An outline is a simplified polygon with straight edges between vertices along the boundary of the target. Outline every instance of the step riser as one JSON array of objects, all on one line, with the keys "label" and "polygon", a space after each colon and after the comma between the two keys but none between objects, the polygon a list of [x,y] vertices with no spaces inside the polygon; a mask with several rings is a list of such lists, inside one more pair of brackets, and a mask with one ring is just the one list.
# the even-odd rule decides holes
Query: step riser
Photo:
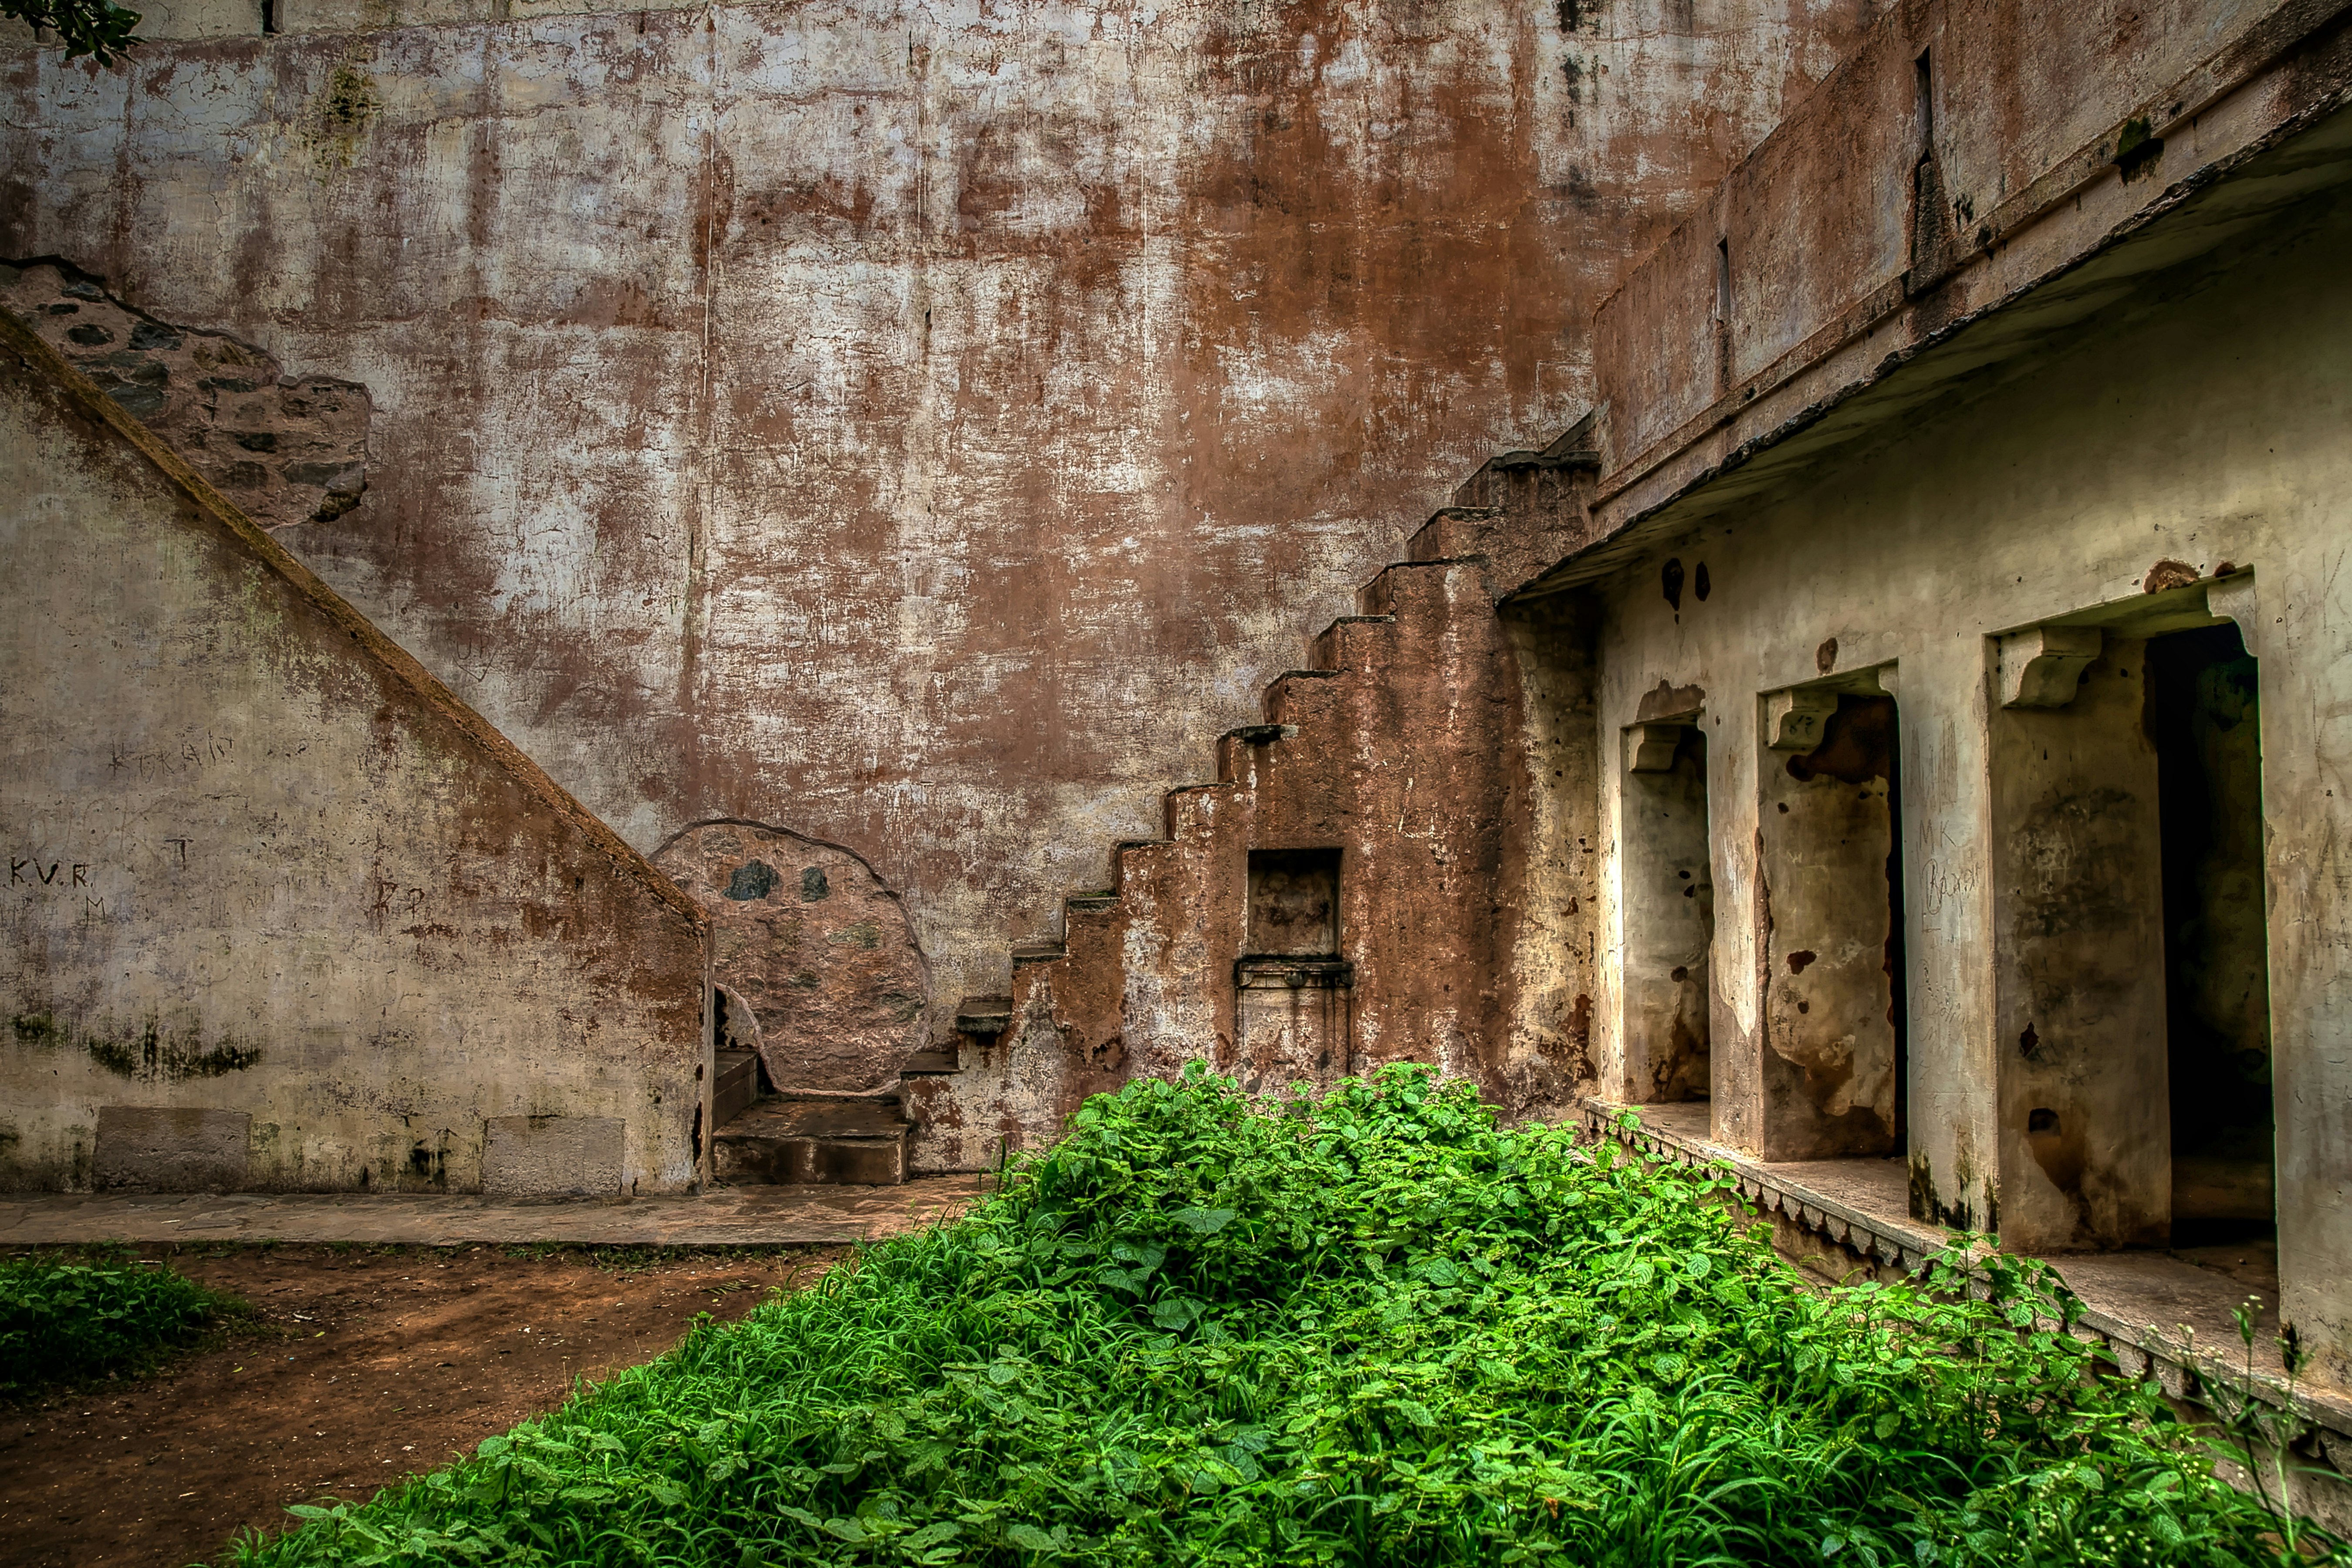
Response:
[{"label": "step riser", "polygon": [[1413,535],[1408,545],[1408,560],[1424,562],[1476,552],[1482,549],[1495,522],[1505,515],[1502,508],[1481,505],[1459,505],[1440,510]]},{"label": "step riser", "polygon": [[1180,842],[1196,832],[1207,816],[1221,810],[1234,798],[1235,793],[1231,785],[1221,784],[1214,785],[1192,785],[1167,792],[1163,799],[1165,829],[1171,842]]},{"label": "step riser", "polygon": [[759,1092],[756,1069],[720,1073],[713,1086],[712,1112],[714,1127],[722,1127],[749,1109],[757,1100]]},{"label": "step riser", "polygon": [[1470,573],[1470,578],[1459,586],[1471,590],[1466,598],[1490,604],[1479,584],[1479,576],[1490,563],[1481,555],[1394,563],[1363,589],[1360,597],[1366,612],[1421,623],[1428,616],[1432,622],[1457,612],[1455,573]]},{"label": "step riser", "polygon": [[1381,637],[1395,624],[1391,617],[1357,617],[1341,618],[1318,636],[1312,647],[1312,660],[1316,668],[1336,671],[1367,668],[1378,659],[1383,647]]},{"label": "step riser", "polygon": [[901,1184],[906,1179],[906,1138],[844,1140],[744,1137],[717,1139],[713,1147],[715,1179],[722,1184],[841,1184],[871,1185]]}]

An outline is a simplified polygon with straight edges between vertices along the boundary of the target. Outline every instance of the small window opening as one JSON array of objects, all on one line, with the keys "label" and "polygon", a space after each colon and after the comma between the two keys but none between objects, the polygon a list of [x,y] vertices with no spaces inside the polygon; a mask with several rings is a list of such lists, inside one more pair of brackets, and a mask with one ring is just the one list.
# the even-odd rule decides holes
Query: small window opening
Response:
[{"label": "small window opening", "polygon": [[2232,1247],[2275,1237],[2274,1126],[2269,1009],[2257,660],[2247,654],[2236,626],[2226,624],[2154,638],[2146,647],[2146,720],[2157,756],[2171,1140],[2171,1239],[2175,1247]]},{"label": "small window opening", "polygon": [[1731,318],[1731,277],[1727,238],[1720,238],[1717,247],[1716,289],[1716,319],[1720,323],[1727,323]]},{"label": "small window opening", "polygon": [[261,32],[265,36],[277,36],[279,32],[277,0],[260,0]]},{"label": "small window opening", "polygon": [[1247,951],[1235,962],[1235,1072],[1248,1093],[1278,1092],[1301,1082],[1327,1088],[1341,1075],[1358,1069],[1352,1047],[1350,994],[1353,969],[1339,954],[1341,851],[1335,847],[1250,852],[1248,859]]}]

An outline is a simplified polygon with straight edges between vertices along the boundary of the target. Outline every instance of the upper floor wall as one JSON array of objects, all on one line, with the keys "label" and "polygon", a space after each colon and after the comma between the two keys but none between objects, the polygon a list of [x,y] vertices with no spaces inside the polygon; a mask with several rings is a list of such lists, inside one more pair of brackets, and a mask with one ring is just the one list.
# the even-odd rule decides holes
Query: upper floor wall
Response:
[{"label": "upper floor wall", "polygon": [[[1997,308],[2010,307],[1933,366],[1910,371],[1910,407],[2118,297],[2122,274],[2062,279],[2080,263],[2189,196],[2238,162],[2309,124],[2340,102],[2352,60],[2331,6],[2224,3],[2020,7],[1939,1],[1890,10],[1827,83],[1741,163],[1603,306],[1595,322],[1595,375],[1603,447],[1580,572],[1600,569],[1608,552],[1591,550],[1684,497],[1727,500],[1749,481],[1710,482],[1801,433],[1812,454],[1860,432],[1866,420],[1837,405]],[[2140,253],[2131,268],[2168,265],[2220,237],[2213,226]]]}]

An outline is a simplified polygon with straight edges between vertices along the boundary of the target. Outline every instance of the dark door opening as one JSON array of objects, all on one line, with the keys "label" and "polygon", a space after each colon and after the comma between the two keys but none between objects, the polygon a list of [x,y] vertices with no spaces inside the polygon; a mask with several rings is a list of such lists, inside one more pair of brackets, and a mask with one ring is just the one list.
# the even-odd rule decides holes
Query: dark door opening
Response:
[{"label": "dark door opening", "polygon": [[2147,646],[2146,725],[2158,762],[2172,1163],[2171,1237],[2174,1247],[2235,1244],[2275,1236],[2275,1178],[2257,668],[2235,626],[2227,624],[2152,638]]},{"label": "dark door opening", "polygon": [[1695,722],[1639,724],[1630,733],[1627,781],[1623,797],[1624,886],[1622,895],[1625,1097],[1635,1103],[1665,1103],[1707,1100],[1711,1092],[1712,956],[1715,891],[1711,871],[1706,732]]},{"label": "dark door opening", "polygon": [[1838,693],[1811,750],[1775,759],[1764,771],[1763,882],[1768,900],[1764,1153],[1768,1159],[1798,1160],[1855,1156],[1905,1157],[1908,1152],[1908,1059],[1897,708],[1889,695]]}]

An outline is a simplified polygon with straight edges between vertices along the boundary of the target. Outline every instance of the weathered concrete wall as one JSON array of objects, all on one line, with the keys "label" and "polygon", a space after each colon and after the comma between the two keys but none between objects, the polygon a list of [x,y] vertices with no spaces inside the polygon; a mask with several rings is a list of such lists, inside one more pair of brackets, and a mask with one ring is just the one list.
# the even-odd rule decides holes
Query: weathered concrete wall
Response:
[{"label": "weathered concrete wall", "polygon": [[364,384],[375,402],[367,499],[341,520],[289,530],[289,545],[642,848],[715,817],[772,822],[856,850],[904,895],[934,973],[934,1033],[958,995],[1004,990],[1007,939],[1050,934],[1063,892],[1103,884],[1112,843],[1154,832],[1160,789],[1196,775],[1210,745],[1457,480],[1497,446],[1545,436],[1587,397],[1585,318],[1620,276],[1835,59],[1873,13],[1869,0],[1614,0],[1600,5],[1295,3],[902,7],[877,1],[566,15],[534,0],[355,8],[280,0],[278,38],[234,4],[173,5],[166,37],[114,73],[16,52],[1,70],[0,254],[66,256],[161,318],[236,332],[287,368]]},{"label": "weathered concrete wall", "polygon": [[12,565],[11,611],[0,624],[0,826],[13,868],[0,917],[0,994],[12,1031],[0,1044],[0,1184],[19,1187],[231,1185],[256,1188],[656,1192],[691,1184],[703,1092],[706,923],[690,900],[344,604],[16,323],[0,320],[0,547]]},{"label": "weathered concrete wall", "polygon": [[[1670,506],[1683,521],[1735,508],[1882,435],[1885,421],[1849,404],[1857,392],[1899,380],[1913,408],[1952,395],[1990,395],[2036,342],[2116,303],[2137,271],[2176,260],[2151,245],[2122,256],[2111,244],[2200,196],[2211,181],[2332,117],[2352,96],[2352,37],[2329,8],[2280,0],[2158,6],[1924,4],[1888,7],[1840,66],[1610,298],[1593,324],[1596,408],[1581,426],[1599,457],[1589,507],[1554,583],[1586,581],[1634,549],[1629,531]],[[2277,185],[2208,209],[2209,222],[2243,225],[2277,199]],[[1965,354],[1921,355],[1955,331],[1991,315]],[[2175,241],[2210,249],[2218,233]],[[1549,512],[1530,521],[1546,530],[1566,520]]]},{"label": "weathered concrete wall", "polygon": [[[2051,625],[2095,626],[2116,649],[2112,727],[2084,741],[2067,769],[2147,767],[2136,640],[2234,619],[2257,658],[2284,1314],[2325,1379],[2345,1382],[2352,1346],[2352,1085],[2336,1046],[2352,1027],[2343,955],[2352,945],[2341,860],[2352,830],[2352,663],[2344,658],[2342,557],[2352,469],[2341,436],[2352,402],[2352,307],[2339,268],[2352,215],[2341,197],[2314,197],[2260,247],[2191,290],[2152,284],[2162,310],[2118,310],[2113,327],[2016,374],[2003,398],[1968,405],[1822,477],[1751,495],[1735,516],[1688,525],[1609,579],[1601,595],[1600,724],[1604,734],[1634,723],[1659,684],[1705,689],[1717,884],[1717,1135],[1754,1150],[1769,1136],[1760,1089],[1726,1068],[1763,1051],[1769,943],[1757,850],[1772,802],[1761,695],[1867,670],[1899,698],[1909,1035],[1909,1152],[1917,1202],[1947,1221],[2007,1229],[2013,1205],[2051,1176],[2020,1119],[2047,1108],[2111,1147],[2145,1214],[2162,1211],[2163,1184],[2123,1168],[2130,1150],[2161,1146],[2166,1123],[2144,1047],[2163,1030],[2161,951],[2084,952],[2041,973],[2068,1007],[2070,1038],[2011,1007],[1995,952],[2016,889],[1994,885],[2007,831],[2063,786],[2004,709],[2003,637]],[[2068,849],[2093,858],[2042,918],[2096,924],[2105,943],[2148,949],[2162,903],[2155,877],[2154,815],[2133,806],[2117,818],[2127,837],[2086,837]],[[2020,1096],[2035,1070],[2019,1043],[2031,1020],[2036,1049],[2063,1062],[2067,1107]],[[1670,605],[1660,586],[1666,553],[1709,568],[1711,596]],[[1612,889],[1633,825],[1614,776],[1602,783]],[[1598,1053],[1622,1061],[1622,1001],[1595,1018]],[[2086,1239],[2129,1240],[2141,1223],[2119,1212]],[[1624,918],[1611,892],[1603,944],[1622,946]],[[2061,728],[2083,717],[2059,710],[2034,721]],[[2305,180],[2312,156],[2282,153]]]}]

